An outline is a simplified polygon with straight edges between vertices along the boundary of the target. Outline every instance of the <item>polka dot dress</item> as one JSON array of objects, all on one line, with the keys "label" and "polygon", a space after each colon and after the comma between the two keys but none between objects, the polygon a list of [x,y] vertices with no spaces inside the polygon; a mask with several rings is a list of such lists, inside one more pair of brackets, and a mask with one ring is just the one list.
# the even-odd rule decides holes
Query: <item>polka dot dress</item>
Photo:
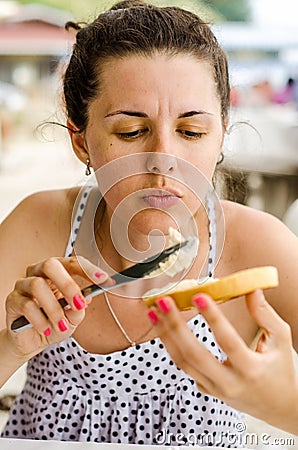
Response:
[{"label": "polka dot dress", "polygon": [[[46,440],[81,441],[161,445],[190,445],[197,444],[202,446],[235,447],[235,439],[231,441],[231,435],[239,435],[237,431],[238,423],[243,421],[243,415],[217,399],[199,392],[194,381],[174,365],[161,341],[157,338],[126,350],[106,355],[88,353],[71,337],[66,340],[50,347],[29,361],[27,369],[27,379],[23,392],[19,395],[11,412],[9,420],[3,432],[2,437]],[[226,358],[215,341],[211,331],[202,317],[198,315],[188,323],[200,342],[204,344],[215,357],[222,361]]]}]

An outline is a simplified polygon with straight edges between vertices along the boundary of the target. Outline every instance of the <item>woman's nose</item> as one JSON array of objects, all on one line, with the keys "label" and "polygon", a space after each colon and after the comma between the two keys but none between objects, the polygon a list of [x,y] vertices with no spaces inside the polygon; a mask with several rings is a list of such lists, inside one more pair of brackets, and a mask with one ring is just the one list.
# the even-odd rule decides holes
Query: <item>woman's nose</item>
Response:
[{"label": "woman's nose", "polygon": [[147,154],[147,170],[152,173],[161,174],[165,174],[174,172],[177,167],[177,160],[175,156],[165,153],[155,152],[151,152]]}]

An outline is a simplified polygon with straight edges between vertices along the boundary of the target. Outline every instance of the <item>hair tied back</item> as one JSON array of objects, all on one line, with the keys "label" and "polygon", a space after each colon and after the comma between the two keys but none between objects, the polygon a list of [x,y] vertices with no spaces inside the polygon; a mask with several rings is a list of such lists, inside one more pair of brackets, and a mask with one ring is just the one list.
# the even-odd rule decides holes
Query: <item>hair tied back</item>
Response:
[{"label": "hair tied back", "polygon": [[110,8],[110,11],[121,9],[128,9],[133,7],[148,6],[150,6],[145,2],[144,2],[141,0],[125,0],[117,3]]},{"label": "hair tied back", "polygon": [[76,30],[74,31],[78,32],[79,31],[87,25],[87,23],[85,22],[78,22],[68,21],[67,23],[66,21],[65,27],[66,31]]}]

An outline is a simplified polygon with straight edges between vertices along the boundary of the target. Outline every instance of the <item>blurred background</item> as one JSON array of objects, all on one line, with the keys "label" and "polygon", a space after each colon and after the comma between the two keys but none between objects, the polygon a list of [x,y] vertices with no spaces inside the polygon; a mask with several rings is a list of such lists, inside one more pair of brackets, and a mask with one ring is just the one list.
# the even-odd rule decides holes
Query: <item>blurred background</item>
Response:
[{"label": "blurred background", "polygon": [[[231,96],[232,107],[230,124],[224,146],[225,158],[221,168],[220,186],[228,197],[258,209],[270,212],[285,222],[298,235],[298,109],[298,0],[151,0],[158,5],[174,5],[195,11],[211,24],[219,41],[227,53],[230,65],[232,91]],[[80,183],[84,178],[84,167],[73,155],[66,130],[61,127],[52,125],[41,126],[44,122],[53,121],[65,123],[61,99],[61,73],[73,46],[73,36],[65,31],[64,25],[67,20],[89,21],[98,13],[109,8],[115,2],[110,0],[19,0],[0,0],[0,222],[28,194],[41,190],[65,187]],[[19,391],[25,374],[21,371],[1,392],[2,397]],[[264,430],[264,424],[252,421],[252,430]],[[292,443],[281,448],[298,448]],[[4,399],[9,402],[9,396]]]},{"label": "blurred background", "polygon": [[[219,41],[227,52],[230,64],[232,91],[231,96],[232,106],[231,121],[224,148],[225,158],[221,170],[224,174],[220,182],[228,197],[249,205],[269,212],[286,221],[292,229],[297,230],[297,216],[293,218],[293,203],[298,196],[298,26],[297,21],[298,5],[296,0],[154,0],[155,4],[183,6],[198,13],[211,24]],[[65,122],[60,100],[62,68],[70,53],[74,37],[63,29],[65,22],[70,19],[89,21],[98,13],[109,8],[115,2],[111,0],[85,0],[81,2],[74,0],[0,0],[0,222],[23,197],[36,190],[63,187],[79,182],[85,173],[82,165],[75,159],[69,146],[67,132],[58,126],[39,126],[46,121]]]}]

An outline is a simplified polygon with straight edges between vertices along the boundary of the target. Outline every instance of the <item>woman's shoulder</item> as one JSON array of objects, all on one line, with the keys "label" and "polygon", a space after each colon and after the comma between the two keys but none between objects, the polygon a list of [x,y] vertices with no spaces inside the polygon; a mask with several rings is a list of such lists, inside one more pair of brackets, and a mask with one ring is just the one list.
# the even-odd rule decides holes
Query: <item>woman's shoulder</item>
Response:
[{"label": "woman's shoulder", "polygon": [[65,241],[70,231],[71,219],[73,206],[79,192],[79,187],[66,189],[42,191],[30,195],[20,202],[16,207],[1,224],[1,234],[10,240],[13,235],[18,242],[18,245],[22,247],[28,241],[32,247],[43,249],[47,252],[50,250],[56,252],[65,245]]},{"label": "woman's shoulder", "polygon": [[76,198],[79,190],[78,188],[67,188],[69,189],[50,190],[42,191],[31,194],[22,200],[11,213],[6,220],[15,221],[20,217],[25,218],[23,217],[30,216],[30,223],[51,225],[70,216]]},{"label": "woman's shoulder", "polygon": [[72,187],[74,188],[69,188],[53,190],[46,190],[37,192],[30,195],[21,201],[17,207],[30,208],[37,208],[37,211],[40,211],[40,207],[41,208],[53,207],[54,209],[58,206],[63,205],[65,210],[69,205],[71,208],[79,192],[80,188],[78,187]]},{"label": "woman's shoulder", "polygon": [[248,266],[252,263],[256,265],[264,263],[266,264],[275,259],[276,255],[284,252],[291,244],[297,246],[297,237],[284,225],[280,219],[266,212],[262,211],[243,205],[228,201],[223,201],[222,205],[224,213],[226,231],[225,229],[226,244],[237,253],[244,263]]},{"label": "woman's shoulder", "polygon": [[259,223],[259,225],[263,224],[267,224],[275,222],[280,222],[277,218],[270,214],[266,212],[259,210],[253,208],[245,205],[230,201],[225,200],[221,202],[224,214],[225,219],[227,226],[236,227],[237,231],[239,228],[239,226],[244,226],[242,227],[250,226],[250,223]]}]

